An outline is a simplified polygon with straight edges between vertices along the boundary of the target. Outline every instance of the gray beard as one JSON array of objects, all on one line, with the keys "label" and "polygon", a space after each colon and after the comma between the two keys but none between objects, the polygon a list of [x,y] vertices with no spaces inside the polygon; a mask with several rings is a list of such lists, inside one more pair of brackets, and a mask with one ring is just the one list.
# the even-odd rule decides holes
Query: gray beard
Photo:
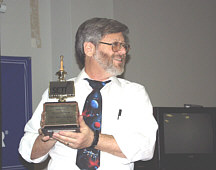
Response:
[{"label": "gray beard", "polygon": [[[112,62],[115,56],[116,55],[112,55],[110,60],[106,60],[110,57],[108,55],[100,51],[98,53],[98,50],[94,56],[93,56],[94,58],[103,69],[112,76],[116,76],[121,75],[124,71],[125,60],[124,62],[123,60],[123,63],[118,66],[120,67],[116,67],[112,64],[114,63]],[[126,59],[122,59],[124,60]]]}]

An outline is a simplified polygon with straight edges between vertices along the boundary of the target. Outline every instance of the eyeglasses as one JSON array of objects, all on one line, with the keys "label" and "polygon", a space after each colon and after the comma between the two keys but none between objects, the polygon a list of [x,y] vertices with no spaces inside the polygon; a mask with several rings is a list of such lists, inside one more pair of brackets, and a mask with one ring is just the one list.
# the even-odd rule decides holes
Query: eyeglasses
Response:
[{"label": "eyeglasses", "polygon": [[112,45],[112,48],[113,52],[117,52],[121,50],[123,46],[123,48],[127,51],[125,52],[128,53],[130,49],[130,45],[125,43],[117,42],[109,43],[103,42],[99,42],[99,43],[108,45]]}]

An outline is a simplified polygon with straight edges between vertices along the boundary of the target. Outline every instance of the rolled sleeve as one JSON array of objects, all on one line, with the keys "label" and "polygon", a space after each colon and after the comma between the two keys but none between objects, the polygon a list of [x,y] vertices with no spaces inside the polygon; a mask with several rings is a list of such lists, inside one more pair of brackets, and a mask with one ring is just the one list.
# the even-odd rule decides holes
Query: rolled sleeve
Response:
[{"label": "rolled sleeve", "polygon": [[143,86],[137,91],[133,92],[129,98],[134,100],[135,106],[131,103],[126,101],[125,107],[122,111],[122,116],[119,120],[116,126],[116,130],[113,135],[121,150],[128,159],[123,159],[123,162],[126,163],[134,162],[140,160],[148,160],[152,159],[154,152],[156,137],[156,133],[158,126],[156,121],[153,115],[153,111],[151,103],[147,94]]},{"label": "rolled sleeve", "polygon": [[38,134],[37,134],[26,132],[22,139],[21,139],[19,148],[19,152],[24,159],[28,162],[33,163],[39,163],[45,161],[48,156],[48,154],[43,156],[44,157],[41,157],[37,159],[32,160],[31,157],[31,152],[35,141],[38,136]]},{"label": "rolled sleeve", "polygon": [[43,103],[47,100],[48,96],[47,98],[48,91],[46,90],[43,95],[42,98],[42,99],[35,111],[32,117],[27,123],[25,126],[24,132],[25,132],[23,137],[21,139],[18,150],[21,155],[27,162],[34,163],[38,163],[44,161],[45,161],[48,156],[48,154],[45,155],[37,159],[32,160],[31,157],[31,155],[32,149],[36,139],[38,136],[39,135],[38,130],[40,127],[41,113],[42,115],[43,109]]},{"label": "rolled sleeve", "polygon": [[[140,160],[150,160],[153,156],[155,144],[156,137],[154,135],[157,128],[157,126],[153,127],[150,128],[153,128],[146,133],[143,131],[134,131],[127,128],[124,130],[117,130],[113,135],[121,150],[127,158],[127,162],[126,160],[122,160],[126,163],[134,162]],[[148,133],[152,130],[152,134]]]}]

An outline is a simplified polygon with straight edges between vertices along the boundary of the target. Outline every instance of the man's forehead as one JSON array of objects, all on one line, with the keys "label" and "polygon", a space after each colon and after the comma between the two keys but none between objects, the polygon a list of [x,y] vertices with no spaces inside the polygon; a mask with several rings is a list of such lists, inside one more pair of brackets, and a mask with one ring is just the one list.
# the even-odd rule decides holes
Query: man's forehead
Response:
[{"label": "man's forehead", "polygon": [[101,40],[106,40],[110,41],[108,40],[113,41],[121,41],[119,42],[124,41],[124,37],[122,33],[120,32],[118,33],[113,33],[105,35]]}]

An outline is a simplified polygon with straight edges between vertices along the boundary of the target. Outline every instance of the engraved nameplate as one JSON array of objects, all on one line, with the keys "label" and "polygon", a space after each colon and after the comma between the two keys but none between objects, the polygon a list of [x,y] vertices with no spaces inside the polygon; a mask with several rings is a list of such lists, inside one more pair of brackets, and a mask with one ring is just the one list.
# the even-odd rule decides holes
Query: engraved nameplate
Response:
[{"label": "engraved nameplate", "polygon": [[42,128],[42,132],[46,135],[52,136],[53,133],[58,131],[63,130],[78,131],[79,129],[78,120],[79,112],[78,107],[78,103],[74,101],[75,102],[50,102],[44,103],[45,120],[45,124],[43,130]]}]

